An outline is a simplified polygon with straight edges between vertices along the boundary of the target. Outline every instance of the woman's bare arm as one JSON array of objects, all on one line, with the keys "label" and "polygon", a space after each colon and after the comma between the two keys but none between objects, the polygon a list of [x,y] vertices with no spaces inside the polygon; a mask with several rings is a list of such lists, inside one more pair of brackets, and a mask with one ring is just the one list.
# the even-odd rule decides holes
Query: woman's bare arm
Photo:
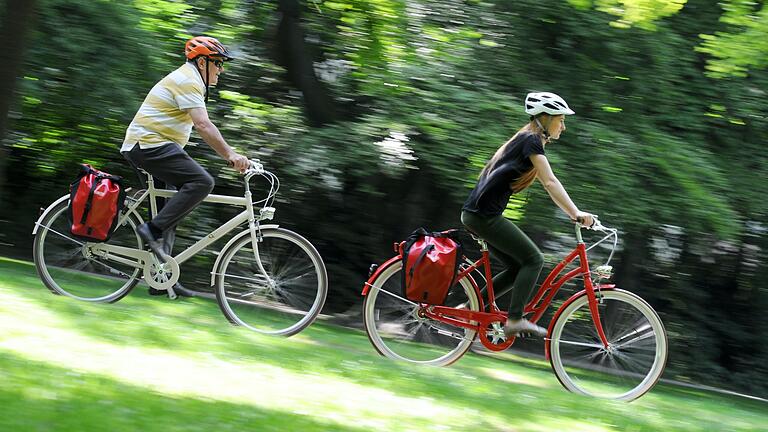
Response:
[{"label": "woman's bare arm", "polygon": [[540,182],[548,193],[555,204],[559,206],[572,220],[580,220],[585,226],[591,226],[593,222],[591,214],[579,211],[560,182],[554,174],[546,156],[539,154],[533,154],[530,158],[537,172],[537,177]]}]

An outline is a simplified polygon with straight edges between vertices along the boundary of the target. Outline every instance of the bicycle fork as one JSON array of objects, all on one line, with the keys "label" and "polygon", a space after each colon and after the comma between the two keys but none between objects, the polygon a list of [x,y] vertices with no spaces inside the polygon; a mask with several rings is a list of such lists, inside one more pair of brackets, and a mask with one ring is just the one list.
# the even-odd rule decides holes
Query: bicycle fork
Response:
[{"label": "bicycle fork", "polygon": [[256,221],[252,200],[251,202],[252,196],[248,183],[246,183],[245,192],[245,197],[247,201],[248,223],[253,248],[252,248],[258,269],[261,273],[270,289],[274,289],[274,282],[268,275],[260,258],[259,247],[262,237],[259,225],[260,219]]},{"label": "bicycle fork", "polygon": [[609,343],[605,334],[598,308],[598,301],[592,281],[588,273],[584,275],[587,299],[592,318],[599,337],[602,344],[605,349],[609,349]]}]

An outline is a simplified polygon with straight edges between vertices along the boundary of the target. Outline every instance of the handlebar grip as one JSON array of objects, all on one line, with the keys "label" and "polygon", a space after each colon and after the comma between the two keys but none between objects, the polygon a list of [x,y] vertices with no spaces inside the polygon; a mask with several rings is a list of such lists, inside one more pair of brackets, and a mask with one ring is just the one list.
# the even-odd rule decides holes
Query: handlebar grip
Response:
[{"label": "handlebar grip", "polygon": [[575,219],[570,219],[573,221],[589,229],[590,229],[598,224],[598,219],[597,215],[592,215],[592,224],[589,226],[584,225],[584,222],[585,218],[581,216],[577,216],[577,218]]},{"label": "handlebar grip", "polygon": [[571,221],[577,223],[581,224],[582,226],[584,223],[584,217],[580,216],[578,216],[574,219],[575,218],[571,218]]}]

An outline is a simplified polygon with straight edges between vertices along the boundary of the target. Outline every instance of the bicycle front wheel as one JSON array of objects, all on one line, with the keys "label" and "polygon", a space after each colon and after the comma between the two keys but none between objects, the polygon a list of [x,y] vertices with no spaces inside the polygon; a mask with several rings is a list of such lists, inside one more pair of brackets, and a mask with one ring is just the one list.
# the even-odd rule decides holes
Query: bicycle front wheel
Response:
[{"label": "bicycle front wheel", "polygon": [[[470,347],[476,335],[475,330],[451,325],[419,316],[419,305],[402,297],[402,262],[396,262],[384,270],[374,281],[363,302],[363,312],[365,329],[372,344],[381,355],[392,359],[435,366],[445,366],[457,361]],[[475,290],[467,278],[463,278],[449,290],[445,305],[451,307],[463,307],[475,311],[479,311],[479,301]]]},{"label": "bicycle front wheel", "polygon": [[[231,322],[261,333],[284,336],[290,336],[299,332],[311,324],[319,314],[325,301],[327,293],[327,274],[322,258],[310,242],[294,232],[281,228],[261,230],[259,243],[254,251],[250,235],[246,235],[222,253],[222,261],[219,267],[215,289],[217,300],[222,311]],[[266,273],[261,272],[259,261]]]},{"label": "bicycle front wheel", "polygon": [[[33,258],[38,273],[42,281],[51,292],[89,302],[114,302],[127,295],[140,280],[141,270],[132,266],[92,254],[89,247],[92,243],[74,238],[70,233],[71,224],[66,214],[69,202],[65,200],[55,206],[40,223],[33,244]],[[140,223],[134,216],[127,218],[125,223],[117,227],[108,244],[143,249],[142,241],[135,230]]]},{"label": "bicycle front wheel", "polygon": [[635,294],[621,290],[607,290],[597,293],[599,314],[609,345],[606,349],[600,340],[590,311],[586,293],[579,297],[565,308],[554,323],[550,337],[550,363],[558,379],[566,389],[573,392],[596,397],[628,401],[634,400],[649,391],[660,378],[666,363],[668,350],[666,333],[663,324],[658,315],[645,301]]}]

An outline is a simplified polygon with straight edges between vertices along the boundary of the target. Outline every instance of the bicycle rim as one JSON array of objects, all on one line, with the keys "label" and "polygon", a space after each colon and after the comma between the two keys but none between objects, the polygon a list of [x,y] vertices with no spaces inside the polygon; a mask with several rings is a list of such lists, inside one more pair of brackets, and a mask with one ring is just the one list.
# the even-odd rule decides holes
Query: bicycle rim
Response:
[{"label": "bicycle rim", "polygon": [[[140,270],[134,267],[88,253],[88,242],[71,237],[67,212],[68,202],[63,202],[51,211],[41,223],[34,240],[33,258],[39,275],[46,286],[54,293],[89,302],[114,302],[125,296],[139,281]],[[142,242],[135,230],[138,223],[132,218],[128,218],[125,224],[117,227],[108,244],[142,249]]]},{"label": "bicycle rim", "polygon": [[564,309],[552,328],[550,344],[550,362],[555,373],[562,384],[570,391],[596,397],[629,401],[636,399],[650,390],[661,376],[667,359],[667,338],[662,322],[654,310],[640,297],[622,290],[603,291],[598,307],[604,331],[609,343],[609,348],[605,349],[598,336],[590,311],[586,294],[580,297]]},{"label": "bicycle rim", "polygon": [[[364,325],[370,341],[378,352],[385,357],[408,362],[438,366],[448,365],[459,359],[470,347],[476,333],[474,330],[454,326],[418,316],[418,305],[401,297],[402,293],[401,262],[396,262],[382,272],[374,282],[363,303]],[[475,311],[479,310],[479,303],[474,289],[467,279],[463,278],[449,291],[445,306],[456,307],[461,305]]]},{"label": "bicycle rim", "polygon": [[280,228],[261,231],[262,240],[258,244],[258,251],[261,262],[267,273],[266,278],[260,270],[255,257],[250,236],[245,236],[224,253],[217,284],[217,299],[222,310],[231,322],[261,333],[285,336],[293,335],[310,325],[321,311],[327,292],[327,277],[324,264],[319,254],[307,240],[293,232]]}]

